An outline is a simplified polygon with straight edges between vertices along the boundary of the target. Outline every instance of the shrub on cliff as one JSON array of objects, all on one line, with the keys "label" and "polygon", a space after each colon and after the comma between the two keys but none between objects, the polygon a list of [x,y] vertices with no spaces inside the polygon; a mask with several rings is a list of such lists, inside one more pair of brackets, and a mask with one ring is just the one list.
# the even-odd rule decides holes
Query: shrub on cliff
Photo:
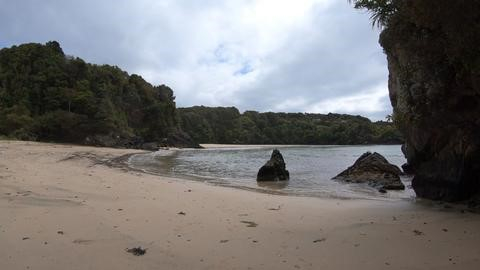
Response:
[{"label": "shrub on cliff", "polygon": [[353,3],[355,8],[360,9],[367,9],[371,14],[372,25],[375,26],[382,27],[387,25],[391,17],[397,10],[397,4],[398,0],[349,0],[350,3]]}]

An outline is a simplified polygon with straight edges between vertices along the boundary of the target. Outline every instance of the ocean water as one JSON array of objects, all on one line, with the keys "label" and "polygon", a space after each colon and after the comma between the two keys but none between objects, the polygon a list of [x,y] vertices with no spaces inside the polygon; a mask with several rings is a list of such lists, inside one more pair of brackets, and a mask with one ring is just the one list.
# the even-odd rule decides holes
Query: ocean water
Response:
[{"label": "ocean water", "polygon": [[[184,178],[201,181],[217,185],[227,186],[255,191],[297,196],[330,197],[348,199],[360,198],[365,199],[394,200],[406,200],[413,199],[415,195],[411,188],[411,178],[404,176],[402,180],[407,188],[403,191],[390,191],[385,194],[381,194],[375,189],[363,184],[348,184],[332,180],[334,176],[353,164],[360,155],[368,151],[381,153],[389,162],[399,166],[406,162],[399,145],[363,145],[357,146],[257,146],[222,148],[169,150],[162,150],[152,153],[135,155],[130,158],[129,165],[134,168],[142,170],[148,173]],[[290,180],[282,182],[256,183],[256,175],[259,169],[270,157],[273,148],[278,148],[283,156],[290,174]]]}]

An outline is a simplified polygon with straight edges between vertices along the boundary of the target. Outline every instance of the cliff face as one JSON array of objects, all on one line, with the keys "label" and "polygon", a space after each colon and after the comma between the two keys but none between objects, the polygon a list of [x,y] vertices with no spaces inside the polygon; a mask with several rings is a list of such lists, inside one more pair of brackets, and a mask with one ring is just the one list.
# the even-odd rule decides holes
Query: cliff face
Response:
[{"label": "cliff face", "polygon": [[394,119],[405,138],[404,152],[409,163],[416,172],[412,184],[418,196],[436,200],[457,201],[467,199],[480,193],[480,1],[468,0],[445,1],[427,0],[402,0],[398,5],[398,9],[391,18],[381,35],[380,40],[388,59],[389,77],[389,93],[394,112]]}]

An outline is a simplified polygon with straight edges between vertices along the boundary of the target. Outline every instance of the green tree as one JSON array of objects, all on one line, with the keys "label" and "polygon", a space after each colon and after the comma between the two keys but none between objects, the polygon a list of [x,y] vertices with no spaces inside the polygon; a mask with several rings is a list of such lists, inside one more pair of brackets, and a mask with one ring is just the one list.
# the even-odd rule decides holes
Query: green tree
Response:
[{"label": "green tree", "polygon": [[22,139],[28,139],[32,136],[29,135],[30,128],[34,121],[30,115],[30,113],[26,106],[22,104],[18,104],[8,108],[0,109],[0,134],[2,134],[11,137],[19,136]]},{"label": "green tree", "polygon": [[392,123],[382,122],[383,121],[372,123],[369,119],[359,116],[332,114],[325,115],[319,114],[284,113],[261,113],[253,111],[247,111],[241,115],[236,108],[212,108],[199,106],[188,108],[180,108],[177,112],[181,128],[191,134],[199,143],[226,143],[249,144],[366,144],[371,143],[380,144],[384,143],[393,144],[402,142],[402,138]]},{"label": "green tree", "polygon": [[371,13],[372,26],[376,26],[380,28],[387,26],[389,21],[391,17],[397,10],[397,2],[400,0],[347,0],[351,3],[353,3],[355,8],[360,9],[366,9]]},{"label": "green tree", "polygon": [[81,142],[92,136],[110,136],[115,138],[140,136],[144,139],[160,141],[178,128],[175,112],[175,105],[173,91],[165,85],[153,86],[138,75],[130,75],[116,66],[87,64],[81,59],[65,55],[58,42],[52,41],[44,45],[33,43],[0,49],[0,135],[45,140],[59,140],[67,142]]}]

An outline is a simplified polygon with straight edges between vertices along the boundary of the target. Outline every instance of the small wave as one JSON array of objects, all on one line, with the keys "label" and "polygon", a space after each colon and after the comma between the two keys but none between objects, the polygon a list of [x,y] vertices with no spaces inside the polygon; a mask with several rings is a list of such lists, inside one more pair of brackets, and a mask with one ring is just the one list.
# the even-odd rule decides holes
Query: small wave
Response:
[{"label": "small wave", "polygon": [[[130,167],[154,174],[199,181],[211,184],[262,192],[286,195],[344,199],[395,200],[410,200],[416,197],[410,187],[403,191],[392,191],[385,194],[380,193],[375,189],[365,185],[339,183],[330,179],[351,164],[362,154],[367,151],[379,152],[396,165],[402,165],[405,161],[399,146],[278,146],[282,151],[291,175],[291,180],[284,185],[268,186],[258,185],[255,178],[258,169],[269,157],[272,145],[245,146],[199,149],[163,150],[146,154],[139,154],[131,156],[128,162]],[[411,179],[402,177],[402,181],[409,187]]]}]

